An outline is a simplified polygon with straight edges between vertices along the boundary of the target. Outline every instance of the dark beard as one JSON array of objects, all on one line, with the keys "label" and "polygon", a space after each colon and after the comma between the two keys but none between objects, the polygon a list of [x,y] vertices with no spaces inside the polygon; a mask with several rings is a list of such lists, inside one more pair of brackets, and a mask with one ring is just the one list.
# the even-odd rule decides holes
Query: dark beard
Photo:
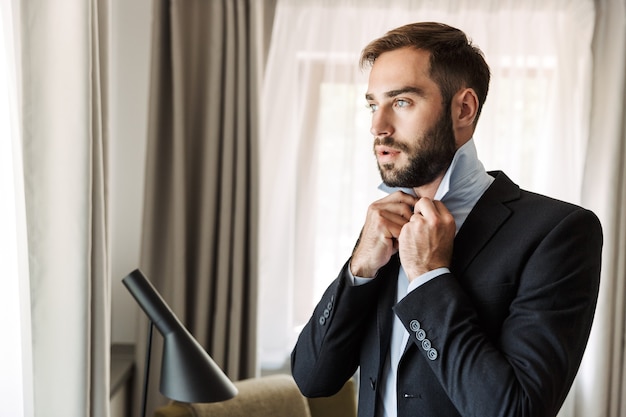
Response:
[{"label": "dark beard", "polygon": [[456,151],[456,147],[450,113],[448,110],[441,116],[437,122],[423,137],[417,151],[412,150],[404,144],[395,142],[392,137],[376,140],[375,144],[391,146],[409,155],[409,166],[394,171],[394,164],[388,164],[378,165],[382,180],[387,186],[413,188],[422,186],[432,182],[446,171],[450,164]]}]

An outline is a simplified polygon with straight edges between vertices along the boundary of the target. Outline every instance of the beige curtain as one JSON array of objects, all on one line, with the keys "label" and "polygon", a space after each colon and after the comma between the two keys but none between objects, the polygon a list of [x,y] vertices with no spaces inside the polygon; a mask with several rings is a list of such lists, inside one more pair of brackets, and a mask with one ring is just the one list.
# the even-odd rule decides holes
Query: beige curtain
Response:
[{"label": "beige curtain", "polygon": [[32,326],[35,417],[86,416],[105,417],[109,415],[110,320],[110,285],[107,230],[106,190],[107,100],[107,33],[109,0],[68,0],[61,2],[42,0],[25,0],[21,2],[22,12],[21,26],[23,145],[25,197],[32,307]]},{"label": "beige curtain", "polygon": [[603,267],[600,292],[594,325],[579,377],[572,393],[574,416],[595,417],[617,417],[626,416],[626,353],[624,343],[625,334],[626,297],[626,103],[626,2],[619,0],[596,0],[596,27],[593,46],[594,69],[590,132],[584,181],[582,193],[584,204],[598,214],[602,222],[604,235]]},{"label": "beige curtain", "polygon": [[[264,21],[263,3],[255,0],[157,0],[155,4],[145,194],[141,268],[187,327],[232,380],[255,376],[256,372],[256,316],[257,278],[256,274],[257,192],[257,130],[258,92],[261,76],[261,60],[264,41],[260,30]],[[157,393],[161,337],[155,335],[148,412],[163,400]],[[140,335],[138,354],[139,369],[143,369],[143,339]],[[143,323],[139,329],[147,331]]]}]

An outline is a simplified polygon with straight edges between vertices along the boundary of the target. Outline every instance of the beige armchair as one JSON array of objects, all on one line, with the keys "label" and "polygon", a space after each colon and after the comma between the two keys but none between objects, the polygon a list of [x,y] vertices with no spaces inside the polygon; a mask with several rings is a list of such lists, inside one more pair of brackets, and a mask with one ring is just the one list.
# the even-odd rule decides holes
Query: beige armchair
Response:
[{"label": "beige armchair", "polygon": [[357,402],[355,384],[352,379],[347,382],[340,392],[331,397],[310,399],[306,398],[301,394],[292,377],[288,375],[274,375],[234,382],[240,393],[234,398],[224,402],[203,404],[195,403],[189,404],[185,403],[173,402],[155,411],[155,417],[356,417]]}]

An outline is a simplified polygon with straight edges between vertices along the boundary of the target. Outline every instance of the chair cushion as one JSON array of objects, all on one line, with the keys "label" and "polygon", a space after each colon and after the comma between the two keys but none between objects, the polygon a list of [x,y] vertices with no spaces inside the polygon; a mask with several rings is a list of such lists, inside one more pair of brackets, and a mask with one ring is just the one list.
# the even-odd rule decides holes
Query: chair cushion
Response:
[{"label": "chair cushion", "polygon": [[[301,394],[292,377],[288,375],[275,375],[250,379],[234,382],[240,393],[232,399],[223,402],[202,404],[198,403],[189,404],[177,403],[168,405],[168,412],[173,412],[177,414],[167,414],[168,417],[184,417],[188,416],[203,417],[311,417],[306,399]],[[183,410],[191,411],[191,414],[184,414]],[[154,416],[159,416],[159,410]]]},{"label": "chair cushion", "polygon": [[357,399],[355,378],[351,378],[338,393],[330,397],[308,398],[310,412],[312,417],[357,417]]}]

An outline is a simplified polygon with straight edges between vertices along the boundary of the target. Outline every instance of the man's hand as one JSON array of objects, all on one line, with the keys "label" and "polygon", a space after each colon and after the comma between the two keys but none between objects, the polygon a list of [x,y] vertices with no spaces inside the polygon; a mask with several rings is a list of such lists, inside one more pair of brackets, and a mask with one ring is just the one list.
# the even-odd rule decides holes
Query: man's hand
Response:
[{"label": "man's hand", "polygon": [[370,278],[374,277],[377,271],[389,261],[392,255],[398,251],[398,238],[402,229],[406,225],[413,214],[412,208],[417,202],[417,198],[407,194],[397,191],[373,203],[369,206],[364,227],[363,227],[359,241],[353,253],[350,265],[351,272],[355,276]]},{"label": "man's hand", "polygon": [[443,203],[426,198],[421,198],[415,205],[414,212],[409,222],[404,225],[398,238],[399,246],[400,260],[410,282],[422,274],[440,267],[449,267],[451,261],[454,237],[456,228],[454,218]]}]

